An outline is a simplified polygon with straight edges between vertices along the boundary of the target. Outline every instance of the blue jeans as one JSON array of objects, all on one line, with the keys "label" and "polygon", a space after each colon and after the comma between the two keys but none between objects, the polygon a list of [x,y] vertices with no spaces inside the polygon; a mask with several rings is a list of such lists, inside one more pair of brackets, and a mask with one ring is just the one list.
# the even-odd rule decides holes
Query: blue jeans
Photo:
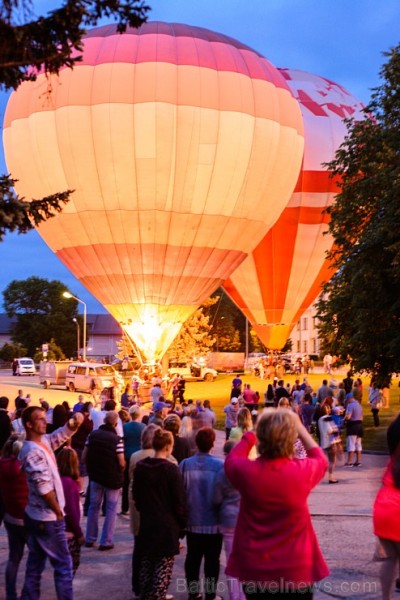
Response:
[{"label": "blue jeans", "polygon": [[25,515],[25,523],[28,533],[28,544],[29,552],[26,567],[25,580],[20,600],[39,600],[40,594],[41,575],[45,567],[46,560],[48,557],[54,570],[54,578],[57,600],[73,600],[72,577],[72,563],[68,548],[65,532],[65,520],[49,521],[39,521],[31,519],[28,515]]},{"label": "blue jeans", "polygon": [[17,600],[16,584],[19,566],[23,556],[24,549],[27,539],[27,534],[25,526],[13,524],[4,520],[4,524],[7,532],[9,549],[9,555],[5,573],[6,591],[6,600]]},{"label": "blue jeans", "polygon": [[109,546],[113,544],[113,540],[116,522],[117,511],[117,507],[120,499],[121,489],[109,489],[91,480],[90,485],[90,503],[88,511],[86,534],[86,542],[96,542],[98,535],[98,524],[100,509],[104,496],[106,500],[106,512],[101,535],[100,544],[105,546]]}]

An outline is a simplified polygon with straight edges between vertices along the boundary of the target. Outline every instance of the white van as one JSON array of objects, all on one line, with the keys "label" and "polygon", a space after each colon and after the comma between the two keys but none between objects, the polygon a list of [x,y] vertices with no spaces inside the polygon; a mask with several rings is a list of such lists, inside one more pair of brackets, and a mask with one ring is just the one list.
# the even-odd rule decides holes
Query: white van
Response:
[{"label": "white van", "polygon": [[35,375],[36,373],[36,368],[33,359],[28,357],[23,357],[21,358],[17,358],[17,362],[16,375]]},{"label": "white van", "polygon": [[85,362],[76,362],[70,364],[67,370],[65,378],[65,386],[68,390],[73,392],[77,390],[85,392],[89,392],[95,387],[100,390],[107,388],[113,387],[116,380],[122,387],[123,383],[123,378],[111,365],[99,363]]}]

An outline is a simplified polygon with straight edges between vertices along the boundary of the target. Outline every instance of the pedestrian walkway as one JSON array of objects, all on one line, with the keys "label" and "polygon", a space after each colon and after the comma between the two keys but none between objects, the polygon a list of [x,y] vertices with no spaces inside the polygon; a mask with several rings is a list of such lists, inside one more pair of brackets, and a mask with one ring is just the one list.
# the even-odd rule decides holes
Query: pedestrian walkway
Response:
[{"label": "pedestrian walkway", "polygon": [[[338,467],[337,472],[338,484],[333,486],[327,484],[327,478],[312,492],[309,503],[313,521],[321,547],[332,574],[319,584],[319,589],[313,597],[317,600],[326,600],[330,598],[377,600],[381,597],[378,576],[380,564],[372,560],[375,542],[372,530],[372,506],[387,460],[386,456],[363,455],[362,467],[350,469]],[[129,516],[118,515],[114,550],[107,553],[100,552],[95,548],[82,548],[81,565],[74,580],[75,600],[109,600],[116,597],[120,600],[131,600],[133,596],[131,590],[131,569],[132,539],[129,529]],[[169,591],[178,600],[188,599],[184,589],[184,566],[185,548],[175,562],[172,582]],[[4,527],[0,527],[0,600],[4,600],[4,572],[7,553],[7,541]],[[42,582],[42,600],[54,600],[55,596],[52,569],[47,566]],[[224,432],[218,432],[215,454],[221,456],[224,439]],[[228,596],[225,578],[221,575],[219,593],[226,600]],[[19,589],[22,584],[25,564],[24,560],[19,577]],[[225,564],[225,555],[221,556],[221,572],[223,575]]]}]

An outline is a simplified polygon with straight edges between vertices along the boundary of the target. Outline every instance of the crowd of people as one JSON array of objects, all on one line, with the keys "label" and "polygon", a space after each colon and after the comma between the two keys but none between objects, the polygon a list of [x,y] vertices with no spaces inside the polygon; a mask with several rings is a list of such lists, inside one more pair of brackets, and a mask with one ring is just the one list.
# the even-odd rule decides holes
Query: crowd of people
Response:
[{"label": "crowd of people", "polygon": [[[115,400],[108,400],[99,408],[80,395],[72,408],[65,402],[52,408],[43,399],[35,407],[20,389],[14,414],[7,414],[8,398],[0,397],[0,443],[3,451],[0,460],[0,516],[8,533],[9,553],[5,576],[7,600],[40,598],[40,581],[47,557],[53,567],[57,599],[73,599],[73,580],[81,561],[81,547],[104,552],[113,551],[117,514],[128,515],[132,536],[132,592],[140,600],[166,600],[176,557],[186,547],[184,567],[188,599],[217,599],[223,546],[226,554],[226,580],[230,599],[285,598],[297,595],[307,599],[313,597],[313,585],[329,573],[318,544],[307,505],[307,497],[328,471],[329,484],[337,483],[336,462],[342,451],[342,432],[346,431],[347,467],[361,467],[364,385],[349,373],[343,381],[326,380],[314,391],[305,377],[290,386],[276,378],[261,395],[238,376],[233,377],[228,403],[223,409],[225,417],[225,460],[214,455],[216,416],[209,401],[166,401],[158,382],[153,382],[151,410],[144,410],[127,390],[127,397],[119,412]],[[396,439],[400,439],[400,418],[391,428],[391,459],[374,506],[374,527],[386,557],[382,574],[382,588],[385,600],[390,597],[400,560],[400,525],[391,526],[393,507],[400,508],[399,454]],[[375,423],[385,397],[372,381],[367,395]],[[21,596],[17,593],[18,570],[26,545],[28,554]],[[88,517],[83,527],[82,512]],[[105,517],[100,529],[100,513]]]}]

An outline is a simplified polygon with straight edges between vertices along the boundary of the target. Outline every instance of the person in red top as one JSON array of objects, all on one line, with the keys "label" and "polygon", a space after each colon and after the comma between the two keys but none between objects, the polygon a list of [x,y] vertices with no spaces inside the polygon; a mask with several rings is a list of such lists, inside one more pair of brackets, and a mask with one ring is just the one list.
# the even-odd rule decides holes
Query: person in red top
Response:
[{"label": "person in red top", "polygon": [[28,496],[28,488],[25,474],[21,468],[21,464],[17,457],[22,447],[23,437],[19,434],[12,434],[4,444],[0,461],[0,485],[1,495],[5,508],[4,524],[7,531],[9,550],[9,555],[5,573],[6,595],[7,600],[17,600],[16,584],[19,566],[22,559],[25,545],[27,541],[27,533],[24,524],[24,514]]},{"label": "person in red top", "polygon": [[387,558],[382,562],[381,567],[380,576],[382,592],[382,600],[389,600],[391,597],[391,593],[396,575],[398,572],[400,560],[400,457],[397,451],[390,461],[384,475],[382,485],[376,497],[373,510],[373,522],[375,535],[378,536]]},{"label": "person in red top", "polygon": [[258,402],[256,392],[252,390],[250,384],[245,384],[245,388],[243,391],[243,396],[245,404],[245,407],[249,409],[251,413],[251,411],[258,406]]},{"label": "person in red top", "polygon": [[[268,597],[268,592],[276,600],[298,594],[304,600],[312,599],[312,585],[327,576],[329,571],[321,552],[311,521],[307,501],[310,492],[323,477],[327,467],[327,461],[322,451],[294,413],[285,409],[268,409],[262,412],[257,422],[256,433],[247,432],[226,458],[225,469],[228,478],[241,494],[241,502],[232,551],[226,569],[227,574],[242,581],[246,597],[251,600]],[[307,451],[307,458],[301,459],[293,458],[293,445],[298,436]],[[260,457],[251,462],[248,457],[256,443]]]}]

